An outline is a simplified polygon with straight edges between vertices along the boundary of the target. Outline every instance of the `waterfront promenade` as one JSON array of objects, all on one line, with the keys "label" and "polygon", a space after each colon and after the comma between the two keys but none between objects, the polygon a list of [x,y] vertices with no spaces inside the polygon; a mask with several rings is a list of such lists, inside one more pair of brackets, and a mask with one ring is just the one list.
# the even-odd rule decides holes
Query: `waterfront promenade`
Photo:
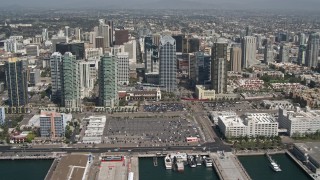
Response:
[{"label": "waterfront promenade", "polygon": [[216,170],[218,175],[221,180],[251,180],[250,176],[248,174],[239,161],[235,155],[229,152],[220,152],[216,153],[210,153],[209,155],[213,160],[213,165]]}]

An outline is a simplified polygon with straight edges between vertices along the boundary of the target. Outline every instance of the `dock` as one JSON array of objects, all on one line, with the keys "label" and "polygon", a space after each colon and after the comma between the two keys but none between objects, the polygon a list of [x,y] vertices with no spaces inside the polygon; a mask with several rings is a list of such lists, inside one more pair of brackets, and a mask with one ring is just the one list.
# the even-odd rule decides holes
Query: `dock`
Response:
[{"label": "dock", "polygon": [[158,162],[157,157],[153,157],[153,163],[155,167],[158,166]]},{"label": "dock", "polygon": [[139,161],[138,157],[131,157],[131,172],[132,172],[134,173],[133,180],[139,180]]},{"label": "dock", "polygon": [[251,180],[250,176],[248,174],[244,168],[235,155],[230,152],[219,152],[217,153],[210,153],[209,155],[213,160],[213,165],[218,175],[221,180]]}]

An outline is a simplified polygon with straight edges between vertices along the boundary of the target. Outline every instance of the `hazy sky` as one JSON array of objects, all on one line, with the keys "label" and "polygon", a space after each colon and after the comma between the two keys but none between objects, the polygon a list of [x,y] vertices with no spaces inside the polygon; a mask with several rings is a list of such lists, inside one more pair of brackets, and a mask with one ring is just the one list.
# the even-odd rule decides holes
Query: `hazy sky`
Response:
[{"label": "hazy sky", "polygon": [[19,5],[22,7],[26,6],[29,7],[55,7],[53,8],[62,7],[67,8],[68,6],[73,7],[92,7],[103,8],[107,7],[112,8],[118,8],[122,7],[127,8],[133,7],[134,8],[165,8],[170,7],[174,9],[179,9],[179,7],[186,8],[192,8],[196,7],[201,8],[203,7],[209,9],[210,7],[215,8],[215,7],[240,8],[257,8],[261,9],[266,8],[273,9],[303,9],[305,10],[310,9],[314,10],[319,9],[320,5],[320,0],[0,0],[1,6],[10,6]]}]

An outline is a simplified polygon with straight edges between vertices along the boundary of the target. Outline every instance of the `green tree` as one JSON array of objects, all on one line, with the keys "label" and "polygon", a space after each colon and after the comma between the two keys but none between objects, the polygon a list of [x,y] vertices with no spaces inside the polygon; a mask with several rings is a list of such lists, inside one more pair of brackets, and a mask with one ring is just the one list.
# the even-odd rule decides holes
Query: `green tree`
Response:
[{"label": "green tree", "polygon": [[33,133],[29,133],[26,138],[26,141],[29,143],[31,143],[33,139],[34,139],[36,135],[32,132]]}]

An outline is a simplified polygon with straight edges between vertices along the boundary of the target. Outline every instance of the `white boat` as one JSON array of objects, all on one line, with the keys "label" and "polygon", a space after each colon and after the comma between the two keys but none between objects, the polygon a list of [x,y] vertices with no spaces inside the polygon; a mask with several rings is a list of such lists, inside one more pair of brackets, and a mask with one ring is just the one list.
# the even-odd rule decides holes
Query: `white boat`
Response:
[{"label": "white boat", "polygon": [[274,171],[278,172],[282,171],[278,165],[279,164],[277,164],[274,162],[273,161],[270,165],[271,167]]},{"label": "white boat", "polygon": [[208,157],[205,157],[204,160],[205,166],[208,167],[212,167],[213,163],[212,159]]},{"label": "white boat", "polygon": [[197,166],[194,156],[190,155],[188,157],[188,163],[191,168],[195,168]]},{"label": "white boat", "polygon": [[168,155],[164,158],[165,164],[166,169],[172,169],[172,160],[170,156]]},{"label": "white boat", "polygon": [[278,172],[282,171],[280,167],[271,157],[267,152],[266,155],[270,163],[270,166],[274,171]]},{"label": "white boat", "polygon": [[178,159],[176,160],[187,161],[187,154],[185,153],[181,153],[177,152],[179,153],[171,153],[171,158],[177,157],[176,158]]}]

